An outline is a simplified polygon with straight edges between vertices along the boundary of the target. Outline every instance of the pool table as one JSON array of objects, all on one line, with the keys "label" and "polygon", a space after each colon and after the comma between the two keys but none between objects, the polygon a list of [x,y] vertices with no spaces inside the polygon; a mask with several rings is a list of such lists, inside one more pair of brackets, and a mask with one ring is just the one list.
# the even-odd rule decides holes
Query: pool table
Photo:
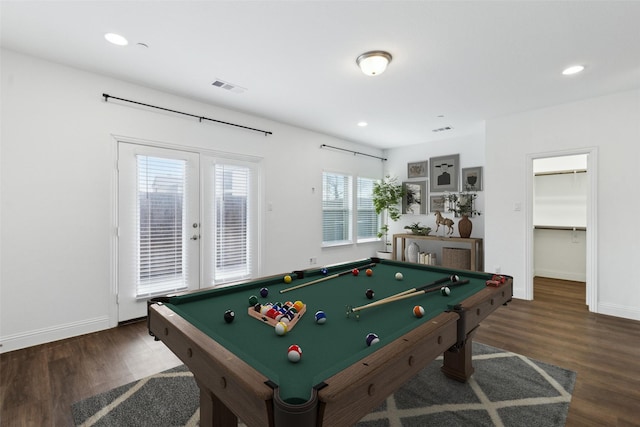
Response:
[{"label": "pool table", "polygon": [[[229,286],[171,295],[154,299],[148,303],[148,326],[150,334],[167,345],[191,370],[200,389],[200,426],[236,426],[238,415],[247,426],[348,426],[356,423],[419,371],[440,355],[444,354],[442,373],[456,380],[465,382],[473,372],[471,360],[471,341],[475,330],[484,318],[512,298],[512,277],[502,276],[502,283],[487,284],[492,274],[372,258],[333,265],[323,270],[319,268],[285,273]],[[277,335],[272,325],[249,314],[254,308],[249,299],[256,295],[259,304],[302,300],[306,311],[286,335]],[[454,274],[468,283],[450,287],[450,295],[444,295],[439,289],[447,283],[434,285],[432,291],[357,311],[350,310],[407,290],[449,278]],[[287,351],[291,344],[298,344],[302,350],[302,357],[296,364],[288,360]],[[316,324],[315,313],[320,309],[326,314],[326,323]],[[378,343],[367,345],[366,336],[373,332],[380,338]],[[423,306],[424,317],[416,317],[412,311],[415,305]],[[236,315],[232,322],[225,321],[224,312],[232,309]],[[266,298],[259,295],[262,288],[269,289]],[[291,275],[292,283],[284,283],[284,275]],[[366,295],[369,288],[375,293],[371,299]],[[402,273],[402,280],[396,279],[396,273]]]}]

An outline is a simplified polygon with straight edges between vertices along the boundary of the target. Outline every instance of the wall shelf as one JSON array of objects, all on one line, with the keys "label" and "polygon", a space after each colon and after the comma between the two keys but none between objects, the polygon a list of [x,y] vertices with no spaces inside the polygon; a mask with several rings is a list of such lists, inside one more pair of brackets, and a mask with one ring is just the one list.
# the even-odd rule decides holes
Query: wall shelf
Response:
[{"label": "wall shelf", "polygon": [[[442,237],[438,236],[426,236],[407,233],[401,234],[394,234],[392,242],[392,259],[396,261],[398,254],[398,249],[400,249],[400,260],[405,261],[406,240],[412,240],[435,241],[446,243],[450,242],[463,243],[470,246],[471,254],[471,270],[478,271],[484,271],[483,250],[483,239],[479,238]],[[398,247],[398,241],[400,241],[400,245]],[[443,259],[441,255],[439,259]]]}]

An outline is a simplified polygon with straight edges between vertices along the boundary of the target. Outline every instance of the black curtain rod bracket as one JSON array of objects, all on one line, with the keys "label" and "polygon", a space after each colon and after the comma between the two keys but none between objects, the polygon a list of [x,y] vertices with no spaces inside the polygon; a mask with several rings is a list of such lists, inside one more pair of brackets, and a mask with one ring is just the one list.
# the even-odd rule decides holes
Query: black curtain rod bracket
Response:
[{"label": "black curtain rod bracket", "polygon": [[236,127],[245,129],[257,132],[264,133],[265,136],[272,135],[272,132],[227,122],[196,115],[166,108],[152,105],[140,102],[117,97],[109,95],[110,94],[103,93],[104,101],[107,102],[110,98],[121,101],[156,109],[173,113],[187,116],[199,119],[200,124],[204,120],[218,123]]},{"label": "black curtain rod bracket", "polygon": [[348,152],[353,153],[354,157],[356,155],[360,155],[374,158],[379,159],[382,161],[387,161],[387,158],[385,158],[360,152],[342,148],[329,145],[325,144],[321,144],[320,148],[325,148],[325,147]]}]

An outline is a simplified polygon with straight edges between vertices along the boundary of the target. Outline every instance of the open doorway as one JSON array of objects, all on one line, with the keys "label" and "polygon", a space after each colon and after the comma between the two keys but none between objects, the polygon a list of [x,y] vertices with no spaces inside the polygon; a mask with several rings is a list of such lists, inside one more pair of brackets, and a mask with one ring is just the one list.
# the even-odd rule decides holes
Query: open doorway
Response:
[{"label": "open doorway", "polygon": [[597,153],[595,149],[586,149],[572,152],[554,153],[542,153],[530,155],[528,159],[527,196],[531,207],[528,211],[527,222],[528,254],[526,291],[528,299],[534,299],[534,275],[560,280],[585,282],[586,303],[591,311],[597,311],[596,257],[595,203],[596,197],[596,159]]}]

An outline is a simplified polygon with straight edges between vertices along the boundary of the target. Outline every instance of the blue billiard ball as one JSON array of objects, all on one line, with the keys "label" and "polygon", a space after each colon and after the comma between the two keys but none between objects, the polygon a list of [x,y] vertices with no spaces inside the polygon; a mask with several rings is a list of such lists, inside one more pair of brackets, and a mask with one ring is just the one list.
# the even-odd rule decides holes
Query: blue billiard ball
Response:
[{"label": "blue billiard ball", "polygon": [[321,270],[321,274],[323,275],[327,275],[328,273],[328,269],[326,268],[322,268]]},{"label": "blue billiard ball", "polygon": [[326,321],[326,314],[322,311],[317,311],[315,314],[315,319],[317,324],[324,324]]}]

